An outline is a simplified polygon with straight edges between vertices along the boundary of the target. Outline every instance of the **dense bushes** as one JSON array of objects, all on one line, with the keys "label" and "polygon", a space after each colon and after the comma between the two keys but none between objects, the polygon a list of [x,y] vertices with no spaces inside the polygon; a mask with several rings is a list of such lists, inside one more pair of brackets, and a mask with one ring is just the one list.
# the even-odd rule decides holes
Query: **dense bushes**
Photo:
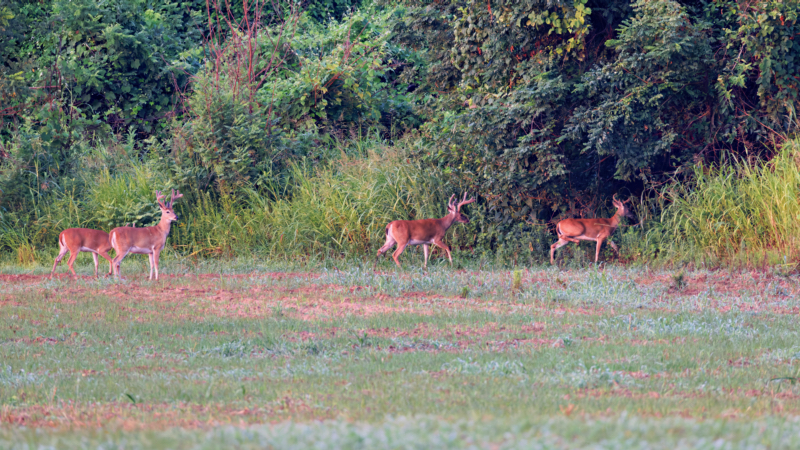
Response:
[{"label": "dense bushes", "polygon": [[692,183],[672,185],[663,191],[670,202],[658,219],[652,223],[648,238],[668,258],[702,263],[719,264],[724,261],[745,265],[792,263],[800,260],[800,151],[800,139],[785,142],[777,156],[767,163],[739,159],[732,155],[730,160],[717,166],[696,165]]},{"label": "dense bushes", "polygon": [[[440,216],[449,194],[470,191],[480,198],[468,208],[471,224],[452,230],[449,241],[476,259],[528,264],[546,260],[552,224],[563,217],[606,215],[610,194],[638,197],[645,230],[624,228],[623,259],[711,262],[738,258],[746,250],[799,259],[786,217],[792,217],[790,185],[792,143],[769,166],[760,165],[797,132],[798,68],[800,49],[797,1],[715,2],[599,0],[473,2],[464,0],[367,3],[344,1],[307,2],[305,12],[295,4],[182,0],[176,3],[0,0],[0,252],[14,252],[22,263],[53,247],[58,231],[69,226],[108,228],[128,223],[144,226],[157,220],[152,191],[179,187],[187,196],[178,206],[183,219],[169,240],[184,255],[224,256],[253,251],[274,255],[361,256],[372,253],[382,242],[383,227],[390,219]],[[572,246],[561,255],[582,258],[579,248]],[[744,222],[747,216],[762,214],[769,222]],[[769,210],[758,209],[760,196],[769,196]]]},{"label": "dense bushes", "polygon": [[716,161],[722,149],[737,154],[774,151],[771,142],[796,132],[800,46],[797,2],[708,2],[600,0],[537,1],[492,1],[452,0],[443,2],[410,1],[396,27],[397,41],[414,48],[428,47],[429,64],[420,68],[420,94],[428,94],[420,109],[425,115],[425,138],[440,145],[431,160],[453,171],[459,180],[483,194],[491,209],[500,211],[506,228],[524,222],[595,213],[605,198],[618,191],[640,193],[670,180],[673,171],[701,160]]}]

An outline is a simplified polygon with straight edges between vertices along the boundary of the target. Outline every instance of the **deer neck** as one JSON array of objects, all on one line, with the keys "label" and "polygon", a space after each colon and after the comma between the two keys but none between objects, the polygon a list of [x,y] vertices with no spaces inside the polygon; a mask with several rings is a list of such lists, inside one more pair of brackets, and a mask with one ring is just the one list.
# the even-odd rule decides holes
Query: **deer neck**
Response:
[{"label": "deer neck", "polygon": [[444,217],[439,219],[440,223],[446,232],[454,223],[456,218],[456,213],[450,213],[445,216]]},{"label": "deer neck", "polygon": [[615,214],[610,218],[610,222],[609,225],[610,225],[615,228],[617,227],[621,220],[620,210],[617,210]]},{"label": "deer neck", "polygon": [[165,236],[165,237],[169,234],[171,226],[171,221],[169,221],[162,213],[162,216],[160,222],[155,226],[161,234]]}]

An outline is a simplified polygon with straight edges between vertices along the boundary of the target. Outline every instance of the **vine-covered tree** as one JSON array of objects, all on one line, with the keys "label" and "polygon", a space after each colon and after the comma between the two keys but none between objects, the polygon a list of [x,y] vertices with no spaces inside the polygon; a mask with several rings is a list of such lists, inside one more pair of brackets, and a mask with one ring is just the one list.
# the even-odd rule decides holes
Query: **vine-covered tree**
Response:
[{"label": "vine-covered tree", "polygon": [[579,209],[596,209],[599,199],[624,187],[637,191],[664,180],[679,168],[700,158],[714,158],[722,148],[738,152],[773,148],[767,144],[796,131],[800,63],[800,24],[797,20],[798,0],[746,2],[727,1],[623,0],[455,0],[440,2],[408,0],[395,28],[395,40],[423,52],[429,60],[421,70],[420,111],[426,115],[425,136],[432,141],[448,143],[429,156],[434,162],[457,174],[455,181],[482,192],[496,222],[509,225],[579,213]]}]

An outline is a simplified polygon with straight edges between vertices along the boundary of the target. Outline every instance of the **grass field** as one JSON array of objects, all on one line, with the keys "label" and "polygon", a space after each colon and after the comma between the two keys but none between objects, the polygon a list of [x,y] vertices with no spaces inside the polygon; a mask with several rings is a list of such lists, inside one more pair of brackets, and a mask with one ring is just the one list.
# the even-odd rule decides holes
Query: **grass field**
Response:
[{"label": "grass field", "polygon": [[[661,271],[613,266],[577,270],[539,267],[515,271],[453,270],[439,265],[423,275],[409,256],[406,271],[396,271],[384,262],[376,273],[369,267],[256,267],[250,262],[207,264],[191,267],[172,262],[164,266],[161,281],[148,282],[140,260],[125,261],[123,283],[83,276],[75,282],[62,274],[49,281],[46,266],[28,270],[3,268],[0,285],[0,448],[612,448],[800,448],[800,361],[798,276],[777,271]],[[86,257],[78,261],[81,276],[92,271]]]}]

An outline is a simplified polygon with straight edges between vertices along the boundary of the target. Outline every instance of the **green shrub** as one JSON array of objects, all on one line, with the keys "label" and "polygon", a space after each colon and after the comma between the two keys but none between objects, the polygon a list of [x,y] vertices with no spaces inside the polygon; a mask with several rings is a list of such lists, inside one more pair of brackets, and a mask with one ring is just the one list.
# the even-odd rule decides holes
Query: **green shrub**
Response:
[{"label": "green shrub", "polygon": [[160,212],[155,199],[155,191],[160,190],[165,192],[169,190],[159,173],[153,170],[151,164],[136,164],[128,170],[112,175],[108,170],[104,170],[97,174],[90,187],[86,196],[86,210],[93,212],[90,221],[107,231],[118,226],[135,226],[139,227],[153,225],[160,220]]},{"label": "green shrub", "polygon": [[722,261],[748,265],[796,261],[800,258],[800,207],[798,192],[800,185],[800,139],[785,141],[776,157],[767,163],[755,163],[732,157],[728,163],[713,167],[698,165],[694,168],[694,182],[687,184],[675,183],[666,189],[666,194],[672,202],[663,212],[660,219],[648,233],[648,239],[657,243],[664,257],[716,264]]},{"label": "green shrub", "polygon": [[273,204],[267,221],[272,237],[270,252],[282,254],[295,254],[299,253],[336,256],[371,253],[384,243],[386,226],[391,220],[439,217],[445,214],[447,195],[441,191],[440,173],[429,168],[424,169],[417,163],[407,158],[401,150],[377,145],[367,151],[366,157],[360,158],[343,155],[341,159],[315,172],[298,165],[293,168],[295,182],[291,199],[280,199]]}]

